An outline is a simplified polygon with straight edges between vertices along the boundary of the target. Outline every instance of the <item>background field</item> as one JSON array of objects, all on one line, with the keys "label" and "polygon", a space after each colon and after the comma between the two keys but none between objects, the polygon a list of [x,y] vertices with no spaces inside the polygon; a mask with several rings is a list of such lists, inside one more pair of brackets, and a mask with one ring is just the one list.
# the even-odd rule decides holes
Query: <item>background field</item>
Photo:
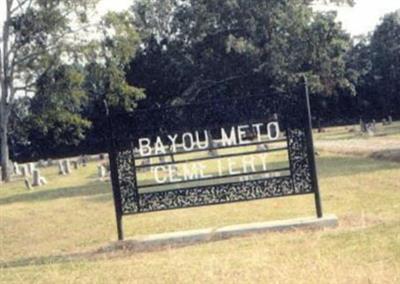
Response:
[{"label": "background field", "polygon": [[[100,249],[116,239],[113,202],[109,183],[97,180],[96,161],[66,177],[58,177],[56,168],[48,168],[42,172],[50,182],[47,186],[27,192],[21,179],[0,187],[0,283],[173,283],[222,282],[245,283],[249,282],[270,283],[400,283],[400,164],[391,159],[400,152],[400,122],[388,127],[379,126],[376,137],[362,136],[350,130],[353,126],[328,129],[325,133],[316,135],[317,159],[324,212],[337,214],[339,221],[339,228],[319,231],[301,231],[256,235],[180,248],[169,248],[150,252],[118,251],[104,252]],[[303,196],[153,213],[126,217],[124,221],[126,236],[165,232],[314,215],[313,196]],[[382,154],[388,151],[394,154],[388,158]]]}]

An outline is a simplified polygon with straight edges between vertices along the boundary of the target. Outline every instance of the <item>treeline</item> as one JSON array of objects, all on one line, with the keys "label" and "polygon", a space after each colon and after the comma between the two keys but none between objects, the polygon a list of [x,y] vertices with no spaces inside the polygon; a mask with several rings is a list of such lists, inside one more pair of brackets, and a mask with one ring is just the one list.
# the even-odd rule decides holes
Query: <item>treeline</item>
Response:
[{"label": "treeline", "polygon": [[[336,14],[332,12],[320,13],[312,10],[309,1],[220,0],[216,1],[197,0],[177,1],[172,0],[148,1],[135,2],[131,10],[129,19],[136,33],[121,33],[121,37],[137,35],[134,49],[127,49],[129,41],[105,41],[104,46],[113,51],[104,64],[97,61],[83,63],[78,61],[71,64],[60,63],[42,73],[36,82],[35,96],[16,99],[11,117],[9,138],[11,155],[16,159],[20,160],[105,151],[108,135],[105,102],[112,113],[134,113],[136,109],[153,109],[214,100],[227,100],[234,97],[259,95],[284,98],[300,95],[296,91],[303,74],[308,77],[315,124],[330,125],[381,119],[388,116],[400,117],[400,11],[386,15],[373,33],[362,38],[351,38],[335,20]],[[117,123],[130,123],[122,120]]]}]

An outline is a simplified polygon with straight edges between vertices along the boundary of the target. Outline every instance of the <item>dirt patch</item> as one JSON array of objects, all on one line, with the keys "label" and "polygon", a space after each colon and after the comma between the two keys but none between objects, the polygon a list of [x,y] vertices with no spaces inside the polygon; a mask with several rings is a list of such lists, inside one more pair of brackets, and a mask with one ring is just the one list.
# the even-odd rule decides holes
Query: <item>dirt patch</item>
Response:
[{"label": "dirt patch", "polygon": [[367,214],[345,214],[347,215],[340,216],[339,219],[339,228],[362,228],[377,225],[383,223],[382,219],[373,215]]},{"label": "dirt patch", "polygon": [[369,157],[376,159],[382,160],[386,160],[400,163],[400,150],[384,150],[382,151],[374,152],[369,155]]},{"label": "dirt patch", "polygon": [[316,146],[317,150],[337,154],[358,156],[382,160],[396,162],[400,162],[400,142],[397,140],[389,139],[381,140],[363,140],[353,139],[355,140],[331,141],[317,141]]}]

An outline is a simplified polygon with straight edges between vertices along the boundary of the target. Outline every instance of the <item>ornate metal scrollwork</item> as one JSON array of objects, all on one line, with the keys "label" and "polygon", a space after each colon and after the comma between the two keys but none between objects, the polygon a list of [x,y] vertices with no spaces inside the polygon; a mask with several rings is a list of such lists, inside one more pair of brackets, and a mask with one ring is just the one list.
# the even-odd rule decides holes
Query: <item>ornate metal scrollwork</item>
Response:
[{"label": "ornate metal scrollwork", "polygon": [[241,201],[301,194],[313,192],[307,147],[306,135],[304,129],[289,129],[287,132],[290,169],[291,176],[275,177],[257,180],[229,183],[217,185],[203,186],[157,192],[145,193],[139,193],[137,187],[133,150],[118,152],[117,159],[122,208],[123,214],[144,212],[197,206]]}]

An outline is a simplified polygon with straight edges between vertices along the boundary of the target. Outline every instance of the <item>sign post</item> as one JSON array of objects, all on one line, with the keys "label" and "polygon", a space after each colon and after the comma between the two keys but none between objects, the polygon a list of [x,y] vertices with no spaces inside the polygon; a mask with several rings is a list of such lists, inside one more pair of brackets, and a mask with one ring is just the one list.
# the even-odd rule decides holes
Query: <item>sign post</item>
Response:
[{"label": "sign post", "polygon": [[313,143],[312,124],[312,120],[310,103],[309,92],[308,81],[306,76],[304,76],[303,79],[304,80],[305,98],[308,119],[307,136],[307,140],[309,145],[308,148],[310,160],[310,168],[312,176],[312,181],[314,189],[315,199],[316,212],[318,218],[322,218],[323,216],[321,201],[318,182],[317,169],[315,159],[315,152]]}]

